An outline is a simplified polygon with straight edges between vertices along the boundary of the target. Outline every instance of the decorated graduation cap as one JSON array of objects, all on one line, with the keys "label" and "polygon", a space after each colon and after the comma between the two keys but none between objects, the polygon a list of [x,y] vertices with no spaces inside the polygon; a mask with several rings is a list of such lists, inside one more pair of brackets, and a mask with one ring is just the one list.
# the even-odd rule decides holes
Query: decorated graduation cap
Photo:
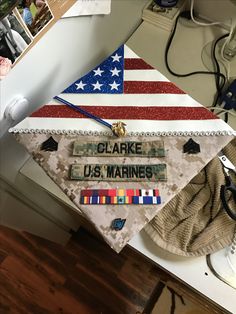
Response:
[{"label": "decorated graduation cap", "polygon": [[93,70],[77,80],[52,100],[10,130],[32,155],[35,160],[77,206],[101,234],[105,240],[118,253],[137,232],[141,230],[202,168],[234,137],[234,132],[229,126],[171,82],[157,70],[153,68],[138,56],[127,46],[123,45]]}]

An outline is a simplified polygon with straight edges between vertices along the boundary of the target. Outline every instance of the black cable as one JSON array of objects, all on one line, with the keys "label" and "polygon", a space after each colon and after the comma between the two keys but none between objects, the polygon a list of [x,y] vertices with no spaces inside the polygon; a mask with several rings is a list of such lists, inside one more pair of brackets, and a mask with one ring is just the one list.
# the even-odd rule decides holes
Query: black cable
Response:
[{"label": "black cable", "polygon": [[223,78],[223,80],[227,80],[226,79],[224,74],[212,71],[196,71],[182,74],[174,72],[170,67],[168,61],[168,53],[173,39],[175,34],[179,18],[181,17],[185,17],[186,16],[186,12],[181,12],[176,19],[173,30],[169,38],[166,46],[165,55],[165,64],[169,72],[173,75],[179,77],[186,77],[194,75],[199,74],[216,75],[215,76]]},{"label": "black cable", "polygon": [[225,115],[225,121],[227,124],[228,120],[228,112],[226,112]]},{"label": "black cable", "polygon": [[[226,80],[224,79],[221,85],[220,85],[219,81],[219,77],[216,77],[217,93],[215,99],[213,103],[213,107],[216,107],[217,103],[218,103],[219,99],[222,95],[222,91],[225,85]],[[218,38],[215,42],[213,48],[213,59],[215,63],[216,69],[216,70],[220,72],[220,67],[218,61],[216,57],[216,47],[219,41],[223,39],[224,38],[229,36],[229,33],[227,33]],[[227,124],[228,120],[228,115],[227,111],[224,115],[224,120]]]},{"label": "black cable", "polygon": [[[226,79],[225,75],[224,74],[220,72],[220,67],[218,61],[216,57],[216,47],[219,41],[228,36],[229,36],[229,33],[223,35],[216,40],[213,46],[213,53],[212,51],[213,56],[214,64],[215,62],[216,71],[196,71],[188,73],[177,73],[172,70],[169,65],[168,60],[168,53],[173,40],[174,36],[176,32],[178,21],[180,17],[190,18],[189,11],[184,11],[177,16],[174,26],[173,30],[169,38],[166,46],[165,55],[165,64],[169,72],[173,75],[177,77],[186,77],[194,75],[201,74],[213,75],[215,76],[216,86],[217,92],[212,105],[214,107],[216,106],[218,101],[222,94],[222,91],[225,85]],[[229,121],[228,120],[228,115],[226,112],[225,117],[225,122]],[[219,80],[222,79],[222,81]]]},{"label": "black cable", "polygon": [[[213,105],[213,107],[215,107],[218,101],[222,94],[222,89],[223,89],[225,85],[226,79],[223,79],[223,81],[221,85],[220,84],[219,76],[216,76],[216,82],[217,92]],[[224,38],[229,36],[229,33],[227,33],[218,38],[215,42],[213,46],[213,59],[215,63],[216,69],[217,72],[220,73],[220,68],[219,63],[216,57],[216,47],[219,42],[220,41]]]}]

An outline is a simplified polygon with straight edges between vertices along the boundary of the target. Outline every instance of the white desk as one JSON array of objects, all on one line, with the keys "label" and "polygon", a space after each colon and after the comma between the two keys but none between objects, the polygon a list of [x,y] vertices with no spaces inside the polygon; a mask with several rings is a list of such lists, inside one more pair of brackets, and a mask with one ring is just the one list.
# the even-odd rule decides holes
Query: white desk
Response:
[{"label": "white desk", "polygon": [[[157,247],[146,234],[145,231],[142,231],[130,241],[129,245],[186,283],[230,312],[236,313],[236,290],[227,285],[215,277],[211,272],[207,265],[205,257],[195,258],[185,258],[173,255]],[[165,47],[169,34],[165,31],[158,28],[144,21],[128,42],[129,46],[148,62],[159,70],[171,80],[205,106],[211,106],[215,91],[215,86],[214,77],[204,76],[194,76],[186,78],[178,78],[171,75],[167,70],[164,63],[164,55]],[[170,63],[176,72],[183,73],[190,72],[199,69],[208,70],[203,66],[201,57],[202,49],[208,42],[221,35],[221,30],[217,27],[208,27],[204,28],[193,25],[191,21],[181,21],[177,29],[176,35],[169,56]],[[230,118],[230,124],[236,130],[236,118]],[[206,271],[208,276],[204,275]]]},{"label": "white desk", "polygon": [[145,256],[178,279],[180,279],[183,283],[188,285],[205,296],[231,313],[236,313],[236,290],[227,285],[215,277],[211,272],[207,265],[205,257],[189,258],[182,257],[169,253],[158,247],[155,244],[144,231],[142,231],[132,239],[128,244],[137,251]]}]

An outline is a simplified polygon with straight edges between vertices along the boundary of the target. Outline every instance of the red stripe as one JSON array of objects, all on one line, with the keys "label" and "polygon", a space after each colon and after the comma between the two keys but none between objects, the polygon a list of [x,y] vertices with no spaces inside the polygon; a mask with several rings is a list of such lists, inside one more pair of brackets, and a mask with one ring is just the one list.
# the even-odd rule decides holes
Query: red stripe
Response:
[{"label": "red stripe", "polygon": [[108,192],[108,196],[114,196],[112,197],[116,196],[116,190],[114,189],[109,189]]},{"label": "red stripe", "polygon": [[81,190],[81,197],[88,196],[88,197],[92,196],[92,190]]},{"label": "red stripe", "polygon": [[138,58],[125,58],[124,61],[124,69],[127,70],[141,70],[148,69],[152,69],[154,68],[143,60]]},{"label": "red stripe", "polygon": [[127,197],[131,197],[134,196],[134,191],[136,190],[131,189],[127,189],[126,191],[126,195]]},{"label": "red stripe", "polygon": [[[98,116],[103,119],[112,119],[117,120],[121,119],[134,120],[197,120],[216,119],[218,118],[204,107],[138,107],[128,106],[124,107],[106,106],[98,106],[94,107],[86,106],[80,106],[85,110],[93,114]],[[37,111],[32,114],[31,117],[37,117],[60,118],[86,118],[85,116],[65,105],[45,105]]]},{"label": "red stripe", "polygon": [[103,196],[108,196],[108,190],[106,189],[102,189],[104,190],[99,190],[98,194],[100,197]]},{"label": "red stripe", "polygon": [[149,81],[124,81],[124,93],[127,94],[184,94],[186,93],[177,87],[177,86],[170,82]]}]

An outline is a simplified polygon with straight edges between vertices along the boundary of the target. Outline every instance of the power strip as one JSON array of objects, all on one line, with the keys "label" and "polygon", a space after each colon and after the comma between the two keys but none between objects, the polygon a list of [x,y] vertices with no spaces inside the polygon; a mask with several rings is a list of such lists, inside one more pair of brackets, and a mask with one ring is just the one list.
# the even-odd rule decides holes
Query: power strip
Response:
[{"label": "power strip", "polygon": [[171,8],[163,8],[159,6],[153,1],[147,4],[143,11],[142,18],[143,20],[148,22],[158,27],[170,32],[172,29],[175,21],[180,12],[181,12],[185,9],[186,1],[187,0],[179,0],[176,6]]}]

